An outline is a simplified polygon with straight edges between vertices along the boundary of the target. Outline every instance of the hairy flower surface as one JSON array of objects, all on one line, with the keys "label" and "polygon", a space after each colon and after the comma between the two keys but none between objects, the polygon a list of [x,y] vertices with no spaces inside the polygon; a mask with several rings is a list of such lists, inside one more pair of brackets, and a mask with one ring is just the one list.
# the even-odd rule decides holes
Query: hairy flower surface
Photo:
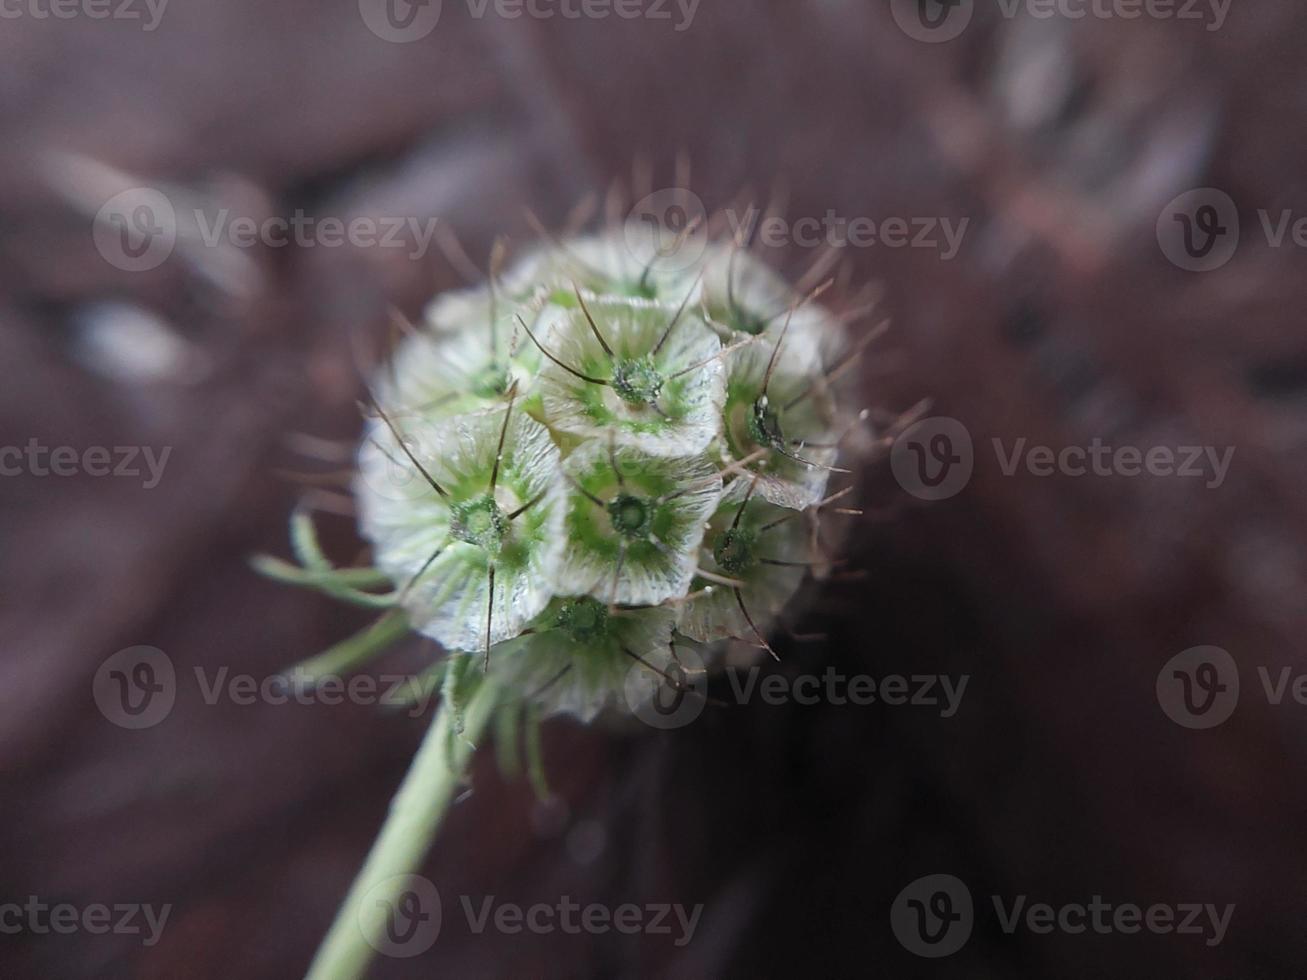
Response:
[{"label": "hairy flower surface", "polygon": [[378,399],[395,413],[404,412],[421,418],[426,423],[479,410],[502,403],[513,385],[526,392],[534,383],[542,359],[538,350],[526,338],[517,318],[526,314],[526,308],[505,302],[497,304],[492,331],[489,306],[475,308],[479,318],[467,320],[463,329],[451,329],[447,335],[426,331],[406,336],[391,361],[391,368],[377,381]]},{"label": "hairy flower surface", "polygon": [[[806,543],[801,513],[773,505],[757,497],[738,502],[724,502],[713,516],[702,545],[699,568],[716,575],[714,581],[699,576],[692,584],[692,596],[686,603],[678,628],[690,639],[707,642],[736,637],[765,642],[764,631],[797,590],[806,573]],[[723,584],[722,579],[732,579],[739,584]]]},{"label": "hairy flower surface", "polygon": [[787,335],[770,344],[752,344],[733,351],[728,361],[722,436],[729,456],[738,462],[762,453],[729,487],[727,499],[740,499],[756,476],[756,493],[764,499],[783,507],[801,509],[814,505],[822,498],[837,455],[834,404],[814,348],[790,350]]},{"label": "hairy flower surface", "polygon": [[848,349],[841,320],[738,247],[643,233],[630,225],[602,235],[551,244],[504,268],[498,252],[492,284],[439,296],[378,372],[355,486],[361,530],[372,544],[376,571],[393,585],[393,593],[361,592],[366,569],[332,569],[313,545],[305,569],[265,561],[271,573],[373,608],[398,607],[411,627],[437,641],[455,656],[444,671],[451,699],[469,682],[464,655],[482,654],[486,670],[520,701],[587,719],[608,708],[627,710],[678,672],[677,644],[710,646],[732,638],[770,649],[766,635],[812,568],[817,512],[839,496],[825,497],[847,420],[836,405],[837,356]]},{"label": "hairy flower surface", "polygon": [[560,592],[596,595],[611,603],[652,604],[684,596],[694,573],[705,524],[720,499],[722,484],[717,470],[706,457],[654,457],[631,449],[590,442],[573,453],[563,465],[568,484],[566,527],[567,541],[557,580]]},{"label": "hairy flower surface", "polygon": [[612,610],[594,597],[556,598],[533,624],[529,634],[501,646],[492,661],[492,673],[512,689],[524,692],[548,713],[567,713],[588,722],[604,710],[628,711],[649,700],[667,682],[676,661],[672,645],[676,615],[670,607],[658,607]]},{"label": "hairy flower surface", "polygon": [[582,438],[606,438],[611,434],[622,444],[660,455],[681,455],[703,452],[718,434],[725,392],[721,342],[696,313],[688,309],[639,299],[624,300],[575,294],[573,308],[554,307],[554,315],[542,317],[540,347],[553,356],[540,373],[544,418],[551,427]]},{"label": "hairy flower surface", "polygon": [[361,527],[373,544],[377,564],[402,590],[402,605],[415,629],[453,650],[471,651],[518,635],[527,623],[544,609],[551,597],[550,579],[560,560],[565,486],[559,472],[560,455],[546,428],[511,405],[425,425],[375,422],[360,452],[358,488]]}]

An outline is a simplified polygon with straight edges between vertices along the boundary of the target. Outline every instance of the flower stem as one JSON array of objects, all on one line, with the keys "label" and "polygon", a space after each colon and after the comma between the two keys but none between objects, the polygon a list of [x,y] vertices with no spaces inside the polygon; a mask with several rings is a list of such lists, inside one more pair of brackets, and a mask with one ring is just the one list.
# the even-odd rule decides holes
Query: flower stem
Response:
[{"label": "flower stem", "polygon": [[477,686],[462,710],[463,733],[455,734],[455,712],[451,706],[442,702],[401,786],[392,801],[386,821],[306,975],[306,980],[358,980],[364,976],[374,951],[359,921],[366,901],[369,911],[380,903],[393,910],[405,886],[404,876],[417,872],[475,751],[474,743],[486,728],[497,702],[498,693],[494,681],[479,676]]}]

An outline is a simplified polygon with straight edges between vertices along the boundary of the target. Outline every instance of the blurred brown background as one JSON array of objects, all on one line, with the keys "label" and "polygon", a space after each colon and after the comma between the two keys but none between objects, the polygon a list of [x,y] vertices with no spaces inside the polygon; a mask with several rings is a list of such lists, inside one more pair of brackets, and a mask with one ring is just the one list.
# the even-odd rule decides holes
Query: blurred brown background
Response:
[{"label": "blurred brown background", "polygon": [[[682,949],[660,936],[471,935],[449,898],[441,939],[419,959],[378,961],[375,977],[861,976],[1262,978],[1299,976],[1305,953],[1304,707],[1268,704],[1254,669],[1303,668],[1307,373],[1301,248],[1272,249],[1256,231],[1256,209],[1304,209],[1307,17],[1298,4],[1236,2],[1218,31],[1206,21],[1006,17],[986,3],[956,41],[925,44],[899,29],[886,3],[704,0],[685,31],[672,21],[476,17],[454,0],[422,41],[391,44],[368,29],[356,3],[171,0],[153,31],[122,19],[7,17],[0,26],[1,445],[173,447],[158,487],[131,479],[17,476],[0,479],[0,900],[174,905],[157,946],[126,935],[5,935],[0,951],[3,977],[284,978],[300,975],[378,826],[425,723],[363,707],[207,705],[192,682],[162,725],[134,732],[107,723],[91,697],[96,668],[117,649],[144,643],[166,650],[184,679],[198,666],[265,677],[337,640],[366,617],[255,577],[248,554],[286,551],[285,520],[300,490],[278,471],[304,468],[287,435],[352,439],[359,430],[347,331],[381,332],[388,302],[415,315],[431,292],[460,282],[444,257],[377,248],[211,248],[187,239],[154,271],[124,272],[96,252],[90,220],[122,175],[196,207],[238,215],[439,216],[480,261],[500,232],[527,242],[526,206],[557,227],[574,204],[649,159],[663,187],[683,149],[708,206],[788,188],[787,215],[970,218],[960,253],[880,246],[846,250],[856,280],[880,280],[893,331],[862,364],[867,403],[900,411],[928,394],[976,440],[976,474],[961,494],[929,505],[904,494],[882,460],[861,476],[871,513],[848,546],[867,578],[831,589],[802,625],[830,633],[826,644],[785,644],[782,670],[971,675],[956,717],[923,708],[746,705],[712,712],[682,731],[626,737],[555,722],[546,748],[559,803],[545,809],[481,758],[474,793],[456,808],[424,870],[449,897],[707,904],[697,935]],[[988,446],[1025,437],[1030,443],[1236,446],[1230,477],[1216,490],[1197,480],[1005,476]],[[1218,946],[1192,936],[1003,933],[987,896],[1060,902],[1235,903],[1229,932]],[[954,957],[918,960],[894,939],[888,909],[909,881],[937,871],[959,876],[977,898],[976,933]],[[1153,229],[1168,200],[1207,185],[1237,201],[1246,232],[1235,259],[1215,273],[1185,273],[1165,259]],[[1167,719],[1153,691],[1164,662],[1199,643],[1225,647],[1240,665],[1244,696],[1227,724],[1192,732]],[[345,518],[326,519],[330,547],[345,560],[356,546]],[[383,669],[412,669],[430,652],[416,643],[387,657]],[[767,257],[794,274],[818,256],[795,247]]]}]

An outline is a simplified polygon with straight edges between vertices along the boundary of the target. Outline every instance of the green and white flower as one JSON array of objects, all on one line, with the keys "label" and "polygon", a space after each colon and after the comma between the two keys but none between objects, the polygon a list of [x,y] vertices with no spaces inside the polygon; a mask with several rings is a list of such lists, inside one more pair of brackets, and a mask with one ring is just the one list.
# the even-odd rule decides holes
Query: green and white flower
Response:
[{"label": "green and white flower", "polygon": [[565,595],[591,594],[611,604],[652,605],[685,595],[694,573],[706,522],[720,499],[722,484],[717,468],[704,456],[672,458],[650,456],[639,451],[592,441],[577,449],[563,464],[568,485],[565,522],[566,546],[559,568],[557,591]]},{"label": "green and white flower", "polygon": [[522,743],[537,787],[543,786],[538,718],[563,712],[587,721],[609,712],[645,718],[649,700],[669,691],[683,705],[690,673],[700,686],[732,637],[771,650],[766,633],[804,581],[817,529],[810,515],[851,491],[823,498],[841,445],[833,384],[869,343],[870,334],[849,354],[841,322],[739,249],[707,245],[702,221],[681,222],[682,192],[648,195],[635,214],[657,220],[547,247],[504,269],[499,247],[491,257],[494,284],[438,297],[377,377],[355,484],[360,531],[372,545],[373,567],[338,568],[323,554],[306,513],[291,522],[297,565],[264,556],[256,564],[271,576],[382,612],[374,626],[333,646],[305,665],[314,678],[356,670],[411,628],[445,646],[423,675],[426,692],[440,691],[440,705],[380,836],[308,974],[314,980],[363,976],[371,952],[360,917],[394,902],[460,788],[475,743],[492,730],[501,753]]},{"label": "green and white flower", "polygon": [[[698,568],[712,574],[713,578],[695,577],[690,598],[684,604],[678,630],[686,636],[705,643],[734,637],[766,645],[766,629],[797,591],[806,574],[807,563],[801,559],[806,552],[803,512],[778,507],[755,496],[740,502],[723,502],[710,522],[702,547]],[[731,579],[739,585],[723,583]]]},{"label": "green and white flower", "polygon": [[394,416],[412,414],[430,422],[483,409],[505,402],[509,390],[515,385],[524,398],[530,399],[542,358],[537,348],[529,341],[520,324],[524,318],[529,322],[539,314],[535,307],[494,297],[488,289],[462,292],[458,327],[450,320],[446,329],[428,328],[404,336],[387,369],[379,375],[377,386],[378,399]]},{"label": "green and white flower", "polygon": [[[400,603],[414,628],[452,650],[475,651],[516,635],[545,608],[552,596],[551,582],[560,558],[566,486],[559,474],[560,455],[547,430],[509,402],[506,408],[459,416],[427,426],[415,451],[407,442],[415,425],[384,419],[373,424],[361,448],[356,489],[362,530],[373,543],[375,562],[401,589]],[[397,469],[407,478],[400,484],[386,482]],[[378,492],[392,485],[395,492]]]},{"label": "green and white flower", "polygon": [[588,723],[605,710],[628,712],[632,707],[623,688],[635,665],[642,667],[636,674],[647,679],[646,701],[666,681],[676,661],[671,647],[675,614],[669,607],[612,609],[593,597],[556,598],[521,638],[499,645],[492,653],[491,672],[506,688],[521,692],[546,715],[568,714]]},{"label": "green and white flower", "polygon": [[693,310],[644,300],[620,300],[577,293],[570,308],[551,304],[529,332],[548,359],[540,374],[544,421],[552,428],[583,439],[616,437],[618,443],[658,455],[688,455],[704,451],[719,433],[725,386],[722,343]]},{"label": "green and white flower", "polygon": [[785,508],[802,509],[814,505],[822,498],[837,456],[835,405],[815,349],[801,347],[790,351],[787,334],[772,344],[753,344],[734,351],[728,358],[725,407],[723,414],[723,441],[729,458],[740,463],[762,450],[762,458],[751,463],[727,487],[726,500],[740,500],[756,476],[756,491],[759,497]]}]

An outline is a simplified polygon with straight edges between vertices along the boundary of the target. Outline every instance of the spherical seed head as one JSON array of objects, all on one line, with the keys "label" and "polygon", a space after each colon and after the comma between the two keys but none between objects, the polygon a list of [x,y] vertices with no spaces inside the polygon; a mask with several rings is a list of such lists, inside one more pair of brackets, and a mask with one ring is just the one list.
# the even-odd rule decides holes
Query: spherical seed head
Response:
[{"label": "spherical seed head", "polygon": [[616,363],[613,371],[612,384],[615,391],[626,403],[637,406],[643,406],[655,403],[663,387],[663,379],[650,355],[646,355],[641,357],[621,360]]},{"label": "spherical seed head", "polygon": [[794,594],[805,575],[811,522],[785,517],[820,501],[840,444],[833,386],[827,383],[848,344],[839,321],[753,257],[723,244],[690,254],[684,243],[669,257],[654,237],[634,248],[628,235],[612,234],[553,245],[494,274],[494,284],[437,298],[422,329],[408,332],[373,390],[393,425],[373,424],[360,454],[360,520],[381,569],[394,580],[413,628],[458,652],[492,647],[492,669],[512,676],[511,688],[545,708],[589,718],[602,709],[630,710],[620,691],[633,663],[654,687],[675,662],[674,636],[710,644],[732,636],[755,642]]},{"label": "spherical seed head", "polygon": [[607,508],[609,516],[615,530],[625,537],[637,539],[644,538],[648,533],[652,522],[653,510],[652,502],[643,498],[628,494],[620,494],[607,504]]},{"label": "spherical seed head", "polygon": [[450,535],[458,541],[476,545],[493,554],[499,551],[509,526],[508,518],[491,495],[487,494],[472,500],[455,504],[451,507],[450,524]]}]

